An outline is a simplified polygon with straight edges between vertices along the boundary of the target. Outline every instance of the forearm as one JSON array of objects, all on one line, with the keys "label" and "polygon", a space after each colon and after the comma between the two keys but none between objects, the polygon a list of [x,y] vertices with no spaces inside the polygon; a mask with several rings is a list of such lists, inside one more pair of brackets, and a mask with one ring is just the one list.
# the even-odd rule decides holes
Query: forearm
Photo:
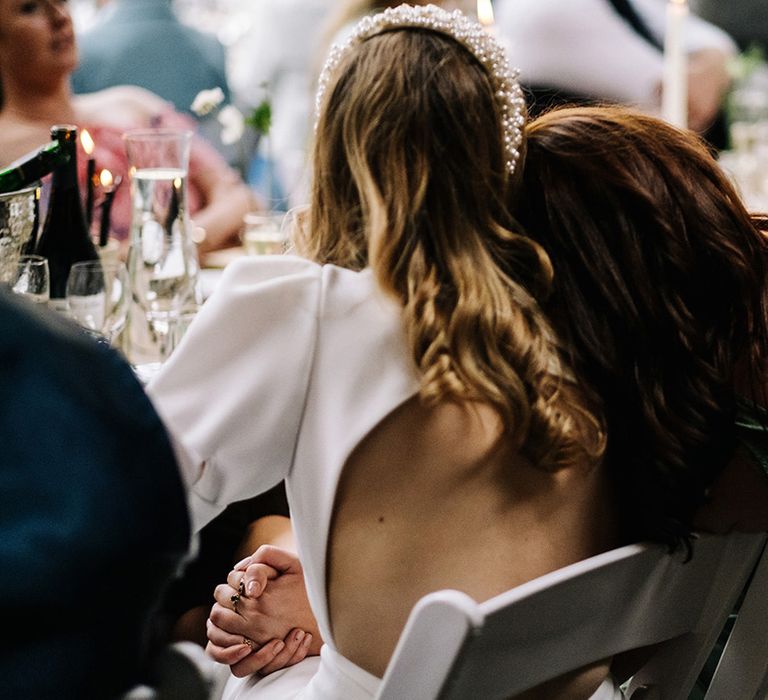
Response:
[{"label": "forearm", "polygon": [[205,236],[199,243],[199,250],[201,254],[236,243],[245,213],[252,209],[254,205],[254,200],[248,187],[241,182],[221,182],[211,191],[208,201],[204,207],[196,212],[193,216],[194,225],[204,230]]},{"label": "forearm", "polygon": [[237,552],[238,559],[242,559],[251,555],[262,545],[267,544],[295,553],[296,547],[290,518],[280,515],[270,515],[259,518],[250,525]]}]

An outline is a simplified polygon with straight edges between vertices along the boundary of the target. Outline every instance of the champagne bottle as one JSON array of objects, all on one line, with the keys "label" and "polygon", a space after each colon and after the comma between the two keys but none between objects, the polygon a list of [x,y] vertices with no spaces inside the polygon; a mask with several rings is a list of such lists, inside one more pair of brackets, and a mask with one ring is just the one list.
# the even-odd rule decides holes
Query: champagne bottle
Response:
[{"label": "champagne bottle", "polygon": [[62,142],[55,140],[23,156],[0,171],[0,193],[12,192],[26,188],[50,173],[53,169],[66,163],[71,156],[70,150],[62,148]]},{"label": "champagne bottle", "polygon": [[50,290],[51,306],[59,310],[66,309],[66,287],[68,274],[73,263],[82,261],[99,260],[98,253],[88,231],[79,191],[77,172],[77,127],[69,125],[60,125],[51,127],[51,135],[67,158],[54,169],[47,216],[37,247],[37,253],[48,259],[50,275]]}]

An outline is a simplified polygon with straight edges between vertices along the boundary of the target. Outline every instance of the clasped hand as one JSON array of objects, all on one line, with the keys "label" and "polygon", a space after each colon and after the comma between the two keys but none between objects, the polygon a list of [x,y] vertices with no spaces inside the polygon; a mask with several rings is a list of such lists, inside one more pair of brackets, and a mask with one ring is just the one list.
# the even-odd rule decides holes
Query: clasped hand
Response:
[{"label": "clasped hand", "polygon": [[214,594],[216,602],[213,606],[207,624],[208,643],[205,651],[217,662],[229,665],[234,676],[242,677],[256,673],[264,675],[297,663],[309,655],[319,654],[322,640],[306,594],[302,567],[298,558],[289,551],[264,544],[253,554],[237,564],[227,577],[227,582],[216,587]]}]

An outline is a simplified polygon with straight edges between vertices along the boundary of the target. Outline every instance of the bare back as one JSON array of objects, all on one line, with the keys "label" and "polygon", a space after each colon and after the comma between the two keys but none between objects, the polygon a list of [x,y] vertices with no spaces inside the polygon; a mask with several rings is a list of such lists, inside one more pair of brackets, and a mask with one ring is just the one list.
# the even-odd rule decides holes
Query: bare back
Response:
[{"label": "bare back", "polygon": [[[536,468],[506,449],[493,449],[500,425],[490,408],[475,405],[465,408],[448,402],[429,410],[413,398],[388,416],[361,442],[347,462],[338,489],[328,551],[328,594],[333,636],[339,652],[371,673],[382,676],[411,608],[420,597],[434,590],[454,587],[480,602],[533,578],[616,546],[619,530],[603,468],[578,465],[551,472]],[[580,674],[568,697],[578,697],[582,687],[588,697],[608,671],[606,664],[591,675]]]}]

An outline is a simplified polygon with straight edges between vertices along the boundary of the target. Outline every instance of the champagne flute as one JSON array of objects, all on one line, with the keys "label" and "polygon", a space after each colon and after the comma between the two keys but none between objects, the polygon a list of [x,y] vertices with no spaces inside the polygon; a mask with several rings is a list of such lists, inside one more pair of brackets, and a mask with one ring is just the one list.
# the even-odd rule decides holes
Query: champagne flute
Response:
[{"label": "champagne flute", "polygon": [[11,289],[15,293],[23,296],[33,303],[48,304],[50,295],[50,276],[47,258],[37,255],[24,255],[19,258],[16,268],[16,272],[11,285]]},{"label": "champagne flute", "polygon": [[67,280],[66,293],[69,315],[89,333],[101,341],[111,345],[125,326],[130,300],[127,270],[122,262],[104,263],[97,261],[87,261],[73,264]]}]

